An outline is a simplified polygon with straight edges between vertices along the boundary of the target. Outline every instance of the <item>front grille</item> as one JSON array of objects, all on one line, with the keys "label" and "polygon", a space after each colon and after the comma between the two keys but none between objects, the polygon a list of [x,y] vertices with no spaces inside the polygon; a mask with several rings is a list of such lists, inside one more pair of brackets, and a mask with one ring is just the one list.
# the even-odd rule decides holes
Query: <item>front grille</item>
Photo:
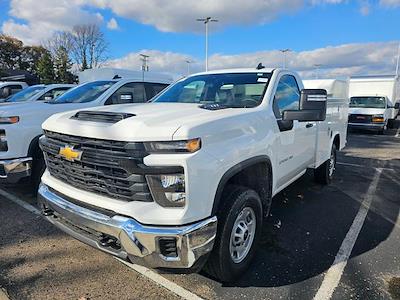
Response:
[{"label": "front grille", "polygon": [[[143,143],[137,142],[126,142],[106,140],[73,136],[46,131],[45,136],[40,142],[45,157],[47,168],[52,176],[70,185],[79,189],[96,193],[101,195],[126,201],[142,201],[149,202],[153,201],[144,175],[149,171],[149,167],[145,166],[142,159],[149,154],[146,151]],[[79,160],[69,161],[63,158],[59,154],[60,148],[65,147],[67,145],[72,147],[76,150],[82,151],[82,155]]]},{"label": "front grille", "polygon": [[372,117],[371,115],[355,114],[351,114],[350,113],[348,122],[351,123],[372,123]]}]

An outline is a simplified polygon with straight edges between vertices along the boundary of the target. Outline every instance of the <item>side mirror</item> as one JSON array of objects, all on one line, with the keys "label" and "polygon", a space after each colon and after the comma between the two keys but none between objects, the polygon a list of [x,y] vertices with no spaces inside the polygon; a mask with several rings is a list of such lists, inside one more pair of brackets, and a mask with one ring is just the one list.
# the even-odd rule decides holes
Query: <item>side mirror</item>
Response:
[{"label": "side mirror", "polygon": [[10,96],[11,94],[11,89],[8,87],[4,87],[2,91],[1,98],[6,98]]},{"label": "side mirror", "polygon": [[398,103],[395,103],[394,108],[396,109],[400,109],[400,102],[396,102]]},{"label": "side mirror", "polygon": [[287,110],[283,112],[282,120],[287,121],[291,121],[295,120],[302,121],[323,121],[326,119],[327,99],[327,91],[322,89],[303,89],[301,92],[300,105],[299,110]]}]

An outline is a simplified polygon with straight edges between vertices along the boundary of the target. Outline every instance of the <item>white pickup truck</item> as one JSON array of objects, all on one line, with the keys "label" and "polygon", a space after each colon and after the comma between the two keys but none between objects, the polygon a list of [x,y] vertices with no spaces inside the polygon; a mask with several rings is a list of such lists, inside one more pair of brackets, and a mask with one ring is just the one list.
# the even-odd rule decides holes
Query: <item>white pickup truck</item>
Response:
[{"label": "white pickup truck", "polygon": [[149,103],[80,110],[54,115],[43,123],[44,135],[40,141],[47,165],[38,194],[38,200],[44,215],[59,228],[85,243],[123,259],[141,258],[153,268],[199,270],[205,264],[206,270],[222,281],[232,281],[248,267],[255,252],[255,245],[260,236],[263,220],[269,213],[272,197],[304,174],[308,168],[314,169],[317,181],[327,185],[335,172],[336,152],[345,146],[348,109],[348,95],[327,101],[327,91],[319,89],[303,89],[303,83],[297,74],[288,70],[258,68],[208,72],[190,76],[175,83]]},{"label": "white pickup truck", "polygon": [[[41,124],[52,114],[79,108],[83,109],[96,106],[140,102],[146,102],[171,83],[173,79],[153,80],[151,74],[146,76],[146,82],[141,82],[142,78],[106,80],[89,82],[75,87],[52,101],[53,95],[48,94],[53,91],[66,88],[56,85],[50,85],[52,89],[47,86],[33,86],[15,95],[5,103],[0,104],[0,179],[4,182],[15,183],[30,176],[35,190],[40,182],[40,178],[44,171],[45,167],[43,156],[38,143],[39,138],[42,134]],[[35,93],[32,97],[25,100],[18,99],[26,95],[25,91]],[[28,91],[31,89],[40,89],[40,92]],[[47,101],[34,101],[33,98],[39,100],[49,100]]]}]

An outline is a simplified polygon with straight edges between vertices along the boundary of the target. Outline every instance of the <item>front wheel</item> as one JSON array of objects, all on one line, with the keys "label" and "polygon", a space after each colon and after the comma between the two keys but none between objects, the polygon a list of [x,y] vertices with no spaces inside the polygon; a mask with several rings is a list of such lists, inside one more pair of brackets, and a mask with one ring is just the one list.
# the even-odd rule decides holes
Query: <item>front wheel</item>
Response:
[{"label": "front wheel", "polygon": [[218,214],[218,230],[214,248],[206,264],[205,269],[209,274],[222,282],[232,282],[247,270],[255,254],[255,247],[261,232],[263,214],[261,200],[258,194],[254,190],[239,186],[229,186],[224,194],[224,204]]},{"label": "front wheel", "polygon": [[317,183],[319,183],[325,185],[329,184],[332,180],[336,169],[336,159],[337,153],[336,155],[337,150],[335,144],[333,144],[331,150],[330,158],[326,161],[320,166],[316,169],[314,171],[314,177]]}]

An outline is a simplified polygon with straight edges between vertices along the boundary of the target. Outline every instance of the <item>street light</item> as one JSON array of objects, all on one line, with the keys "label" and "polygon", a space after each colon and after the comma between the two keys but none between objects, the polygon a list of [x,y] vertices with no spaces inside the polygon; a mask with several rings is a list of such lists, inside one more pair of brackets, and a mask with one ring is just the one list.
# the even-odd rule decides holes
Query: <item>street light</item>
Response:
[{"label": "street light", "polygon": [[142,62],[141,71],[142,69],[142,79],[144,83],[144,73],[147,71],[149,71],[148,61],[150,56],[148,55],[143,54],[139,54],[140,58],[140,59]]},{"label": "street light", "polygon": [[195,21],[202,22],[205,24],[205,70],[208,71],[208,23],[211,22],[218,22],[218,20],[211,17],[208,17],[204,18],[200,18]]},{"label": "street light", "polygon": [[322,65],[323,64],[314,64],[315,70],[315,78],[318,79],[319,75],[319,70]]},{"label": "street light", "polygon": [[187,63],[187,76],[191,75],[190,74],[190,64],[194,62],[190,60],[186,60],[185,62]]},{"label": "street light", "polygon": [[400,43],[399,41],[398,50],[397,56],[396,71],[396,76],[400,75],[399,74],[399,68],[400,52]]},{"label": "street light", "polygon": [[284,59],[284,61],[283,68],[286,69],[286,57],[287,53],[293,51],[290,49],[280,49],[279,51],[283,53]]}]

